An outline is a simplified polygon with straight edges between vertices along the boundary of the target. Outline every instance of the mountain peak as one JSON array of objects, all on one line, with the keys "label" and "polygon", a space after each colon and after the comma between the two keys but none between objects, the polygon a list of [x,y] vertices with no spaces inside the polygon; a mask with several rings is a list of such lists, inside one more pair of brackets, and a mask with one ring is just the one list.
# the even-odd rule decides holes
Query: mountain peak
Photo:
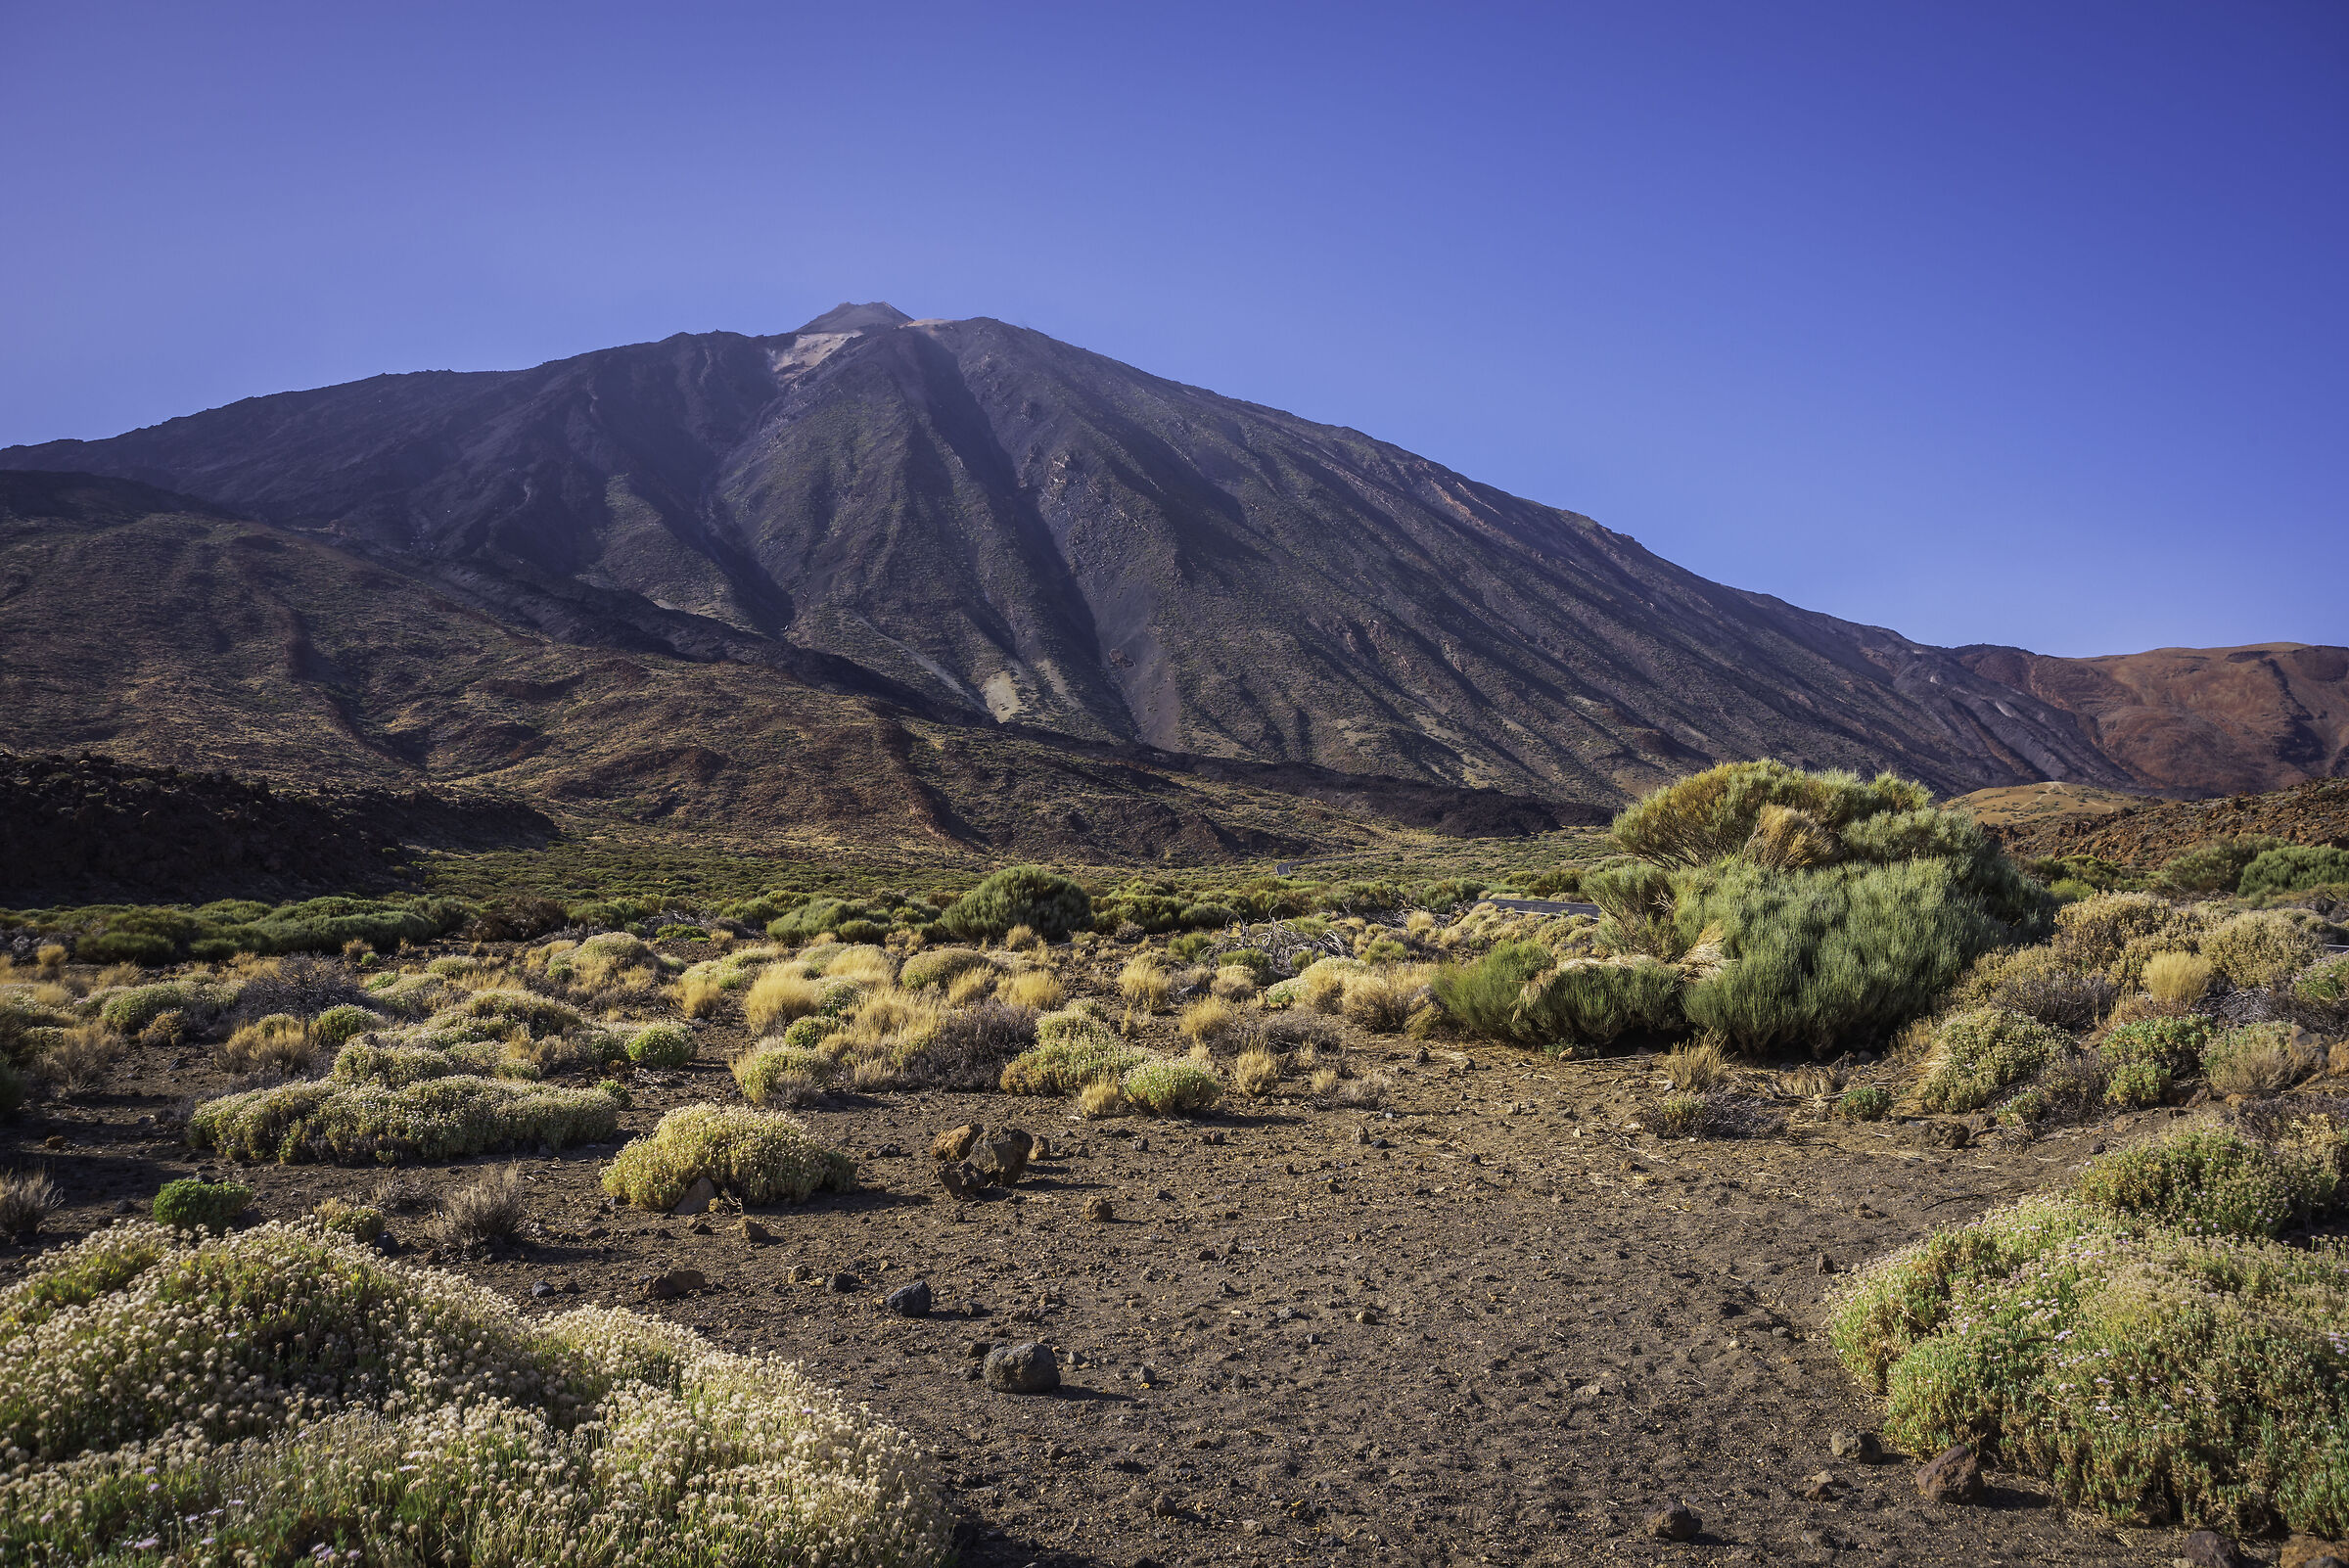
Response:
[{"label": "mountain peak", "polygon": [[840,333],[870,330],[900,325],[914,319],[885,301],[855,303],[845,301],[796,329],[800,333]]}]

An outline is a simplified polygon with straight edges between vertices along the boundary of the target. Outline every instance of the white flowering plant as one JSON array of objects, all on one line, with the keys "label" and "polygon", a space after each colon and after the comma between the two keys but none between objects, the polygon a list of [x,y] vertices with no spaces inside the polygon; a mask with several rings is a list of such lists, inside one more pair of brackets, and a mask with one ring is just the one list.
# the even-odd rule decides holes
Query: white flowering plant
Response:
[{"label": "white flowering plant", "polygon": [[618,1311],[588,1308],[533,1324],[495,1294],[454,1276],[385,1262],[345,1236],[278,1223],[187,1247],[159,1225],[125,1222],[50,1256],[0,1306],[0,1560],[28,1566],[171,1561],[194,1568],[281,1568],[337,1561],[481,1568],[772,1562],[826,1568],[935,1568],[948,1557],[951,1521],[917,1445],[782,1363],[712,1350],[685,1330]]}]

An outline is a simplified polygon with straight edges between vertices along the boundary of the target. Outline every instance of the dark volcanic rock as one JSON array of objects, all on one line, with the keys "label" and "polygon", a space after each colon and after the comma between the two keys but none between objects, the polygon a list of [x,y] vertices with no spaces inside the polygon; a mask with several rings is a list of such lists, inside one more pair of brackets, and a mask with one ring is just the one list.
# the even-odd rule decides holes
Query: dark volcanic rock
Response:
[{"label": "dark volcanic rock", "polygon": [[1918,1494],[1933,1501],[1958,1503],[1978,1503],[1986,1495],[1986,1486],[1976,1457],[1969,1447],[1959,1444],[1952,1447],[1921,1467],[1915,1477]]},{"label": "dark volcanic rock", "polygon": [[1051,1392],[1059,1387],[1061,1378],[1056,1357],[1049,1347],[1034,1342],[1025,1342],[996,1348],[987,1354],[982,1373],[988,1386],[997,1391],[1018,1394],[1038,1394]]}]

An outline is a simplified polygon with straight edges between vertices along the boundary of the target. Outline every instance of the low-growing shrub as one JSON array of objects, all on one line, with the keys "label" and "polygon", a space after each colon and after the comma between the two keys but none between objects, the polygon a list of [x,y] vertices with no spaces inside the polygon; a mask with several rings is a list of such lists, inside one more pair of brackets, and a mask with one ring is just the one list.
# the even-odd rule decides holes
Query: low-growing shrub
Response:
[{"label": "low-growing shrub", "polygon": [[2327,1007],[2336,1006],[2349,1000],[2349,954],[2330,958],[2312,966],[2296,978],[2293,989],[2294,997],[2305,1004]]},{"label": "low-growing shrub", "polygon": [[773,1103],[795,1108],[821,1094],[840,1075],[839,1063],[820,1050],[770,1041],[761,1043],[735,1059],[731,1071],[746,1099],[760,1108]]},{"label": "low-growing shrub", "polygon": [[1923,1109],[1959,1113],[1982,1108],[2004,1089],[2030,1080],[2055,1055],[2068,1049],[2069,1040],[2059,1032],[2019,1013],[1998,1008],[1980,1008],[1958,1013],[1942,1021],[1934,1032],[1931,1050],[1916,1096]]},{"label": "low-growing shrub", "polygon": [[61,1095],[77,1098],[98,1088],[123,1056],[127,1042],[103,1023],[89,1023],[60,1029],[38,1054],[34,1064],[37,1074]]},{"label": "low-growing shrub", "polygon": [[1086,1015],[1065,1011],[1036,1020],[1036,1044],[1004,1065],[998,1084],[1005,1093],[1036,1095],[1065,1095],[1100,1079],[1119,1079],[1148,1058],[1148,1054],[1125,1042],[1100,1022]]},{"label": "low-growing shrub", "polygon": [[1261,1046],[1242,1051],[1233,1063],[1232,1084],[1243,1093],[1253,1098],[1261,1098],[1272,1092],[1281,1080],[1281,1069],[1278,1057]]},{"label": "low-growing shrub", "polygon": [[1223,999],[1210,996],[1189,1003],[1181,1011],[1177,1023],[1179,1033],[1192,1039],[1211,1045],[1231,1036],[1241,1026],[1242,1016],[1239,1010]]},{"label": "low-growing shrub", "polygon": [[1125,1098],[1139,1110],[1152,1116],[1190,1117],[1211,1110],[1221,1098],[1223,1084],[1213,1070],[1187,1059],[1159,1058],[1139,1063],[1125,1074],[1121,1085]]},{"label": "low-growing shrub", "polygon": [[696,1053],[696,1043],[690,1028],[678,1023],[656,1023],[639,1030],[627,1039],[625,1050],[628,1060],[640,1066],[655,1068],[670,1068],[682,1066],[692,1061]]},{"label": "low-growing shrub", "polygon": [[170,1180],[158,1191],[152,1205],[155,1221],[175,1230],[221,1233],[252,1205],[253,1189],[237,1182],[211,1182],[192,1177]]},{"label": "low-growing shrub", "polygon": [[125,1036],[137,1036],[161,1013],[175,1011],[197,1023],[207,1023],[235,1002],[238,989],[233,986],[186,981],[175,981],[133,987],[107,994],[100,1006],[99,1019],[111,1029]]},{"label": "low-growing shrub", "polygon": [[1666,1054],[1659,1064],[1672,1088],[1684,1092],[1701,1094],[1718,1086],[1727,1077],[1728,1061],[1719,1042],[1708,1038],[1689,1042]]},{"label": "low-growing shrub", "polygon": [[2099,969],[2077,968],[2066,953],[2051,945],[1999,949],[1978,957],[1953,992],[1949,1004],[1958,1008],[1993,1006],[2018,1012],[2057,1028],[2078,1033],[2093,1028],[2117,998],[2118,987]]},{"label": "low-growing shrub", "polygon": [[1555,957],[1547,948],[1532,943],[1500,943],[1472,965],[1449,966],[1439,971],[1433,983],[1434,995],[1446,1012],[1473,1034],[1496,1039],[1513,1039],[1517,1007],[1527,982],[1551,967]]},{"label": "low-growing shrub", "polygon": [[61,1206],[64,1200],[63,1193],[44,1171],[27,1172],[12,1170],[0,1176],[0,1237],[21,1242],[35,1235],[47,1214]]},{"label": "low-growing shrub", "polygon": [[554,1149],[611,1138],[626,1097],[617,1084],[605,1084],[589,1091],[453,1074],[397,1086],[330,1080],[288,1084],[225,1096],[199,1104],[190,1121],[190,1142],[235,1158],[251,1160],[392,1163],[400,1159],[450,1159],[518,1146],[542,1144]]},{"label": "low-growing shrub", "polygon": [[291,1076],[307,1070],[317,1048],[301,1020],[287,1014],[271,1014],[239,1027],[220,1047],[217,1055],[224,1070],[240,1075],[267,1071]]},{"label": "low-growing shrub", "polygon": [[1129,1005],[1149,1013],[1160,1011],[1168,1005],[1172,994],[1172,977],[1153,955],[1143,954],[1128,961],[1119,975],[1120,992]]},{"label": "low-growing shrub", "polygon": [[1839,1119],[1857,1122],[1873,1122],[1882,1120],[1891,1110],[1894,1098],[1889,1091],[1877,1085],[1859,1085],[1844,1091],[1835,1101],[1834,1112]]},{"label": "low-growing shrub", "polygon": [[343,1003],[321,1012],[309,1025],[310,1038],[317,1047],[335,1051],[355,1036],[379,1028],[384,1021],[379,1014],[354,1004]]},{"label": "low-growing shrub", "polygon": [[1706,1113],[1706,1102],[1703,1096],[1688,1092],[1677,1092],[1666,1096],[1658,1103],[1649,1120],[1656,1134],[1667,1137],[1691,1136],[1702,1130]]},{"label": "low-growing shrub", "polygon": [[1210,994],[1219,999],[1231,1002],[1243,1001],[1255,995],[1260,988],[1254,971],[1239,965],[1224,965],[1217,970],[1210,984]]},{"label": "low-growing shrub", "polygon": [[532,1323],[496,1293],[450,1274],[404,1267],[313,1226],[268,1225],[185,1247],[158,1225],[121,1224],[47,1256],[0,1300],[0,1438],[21,1459],[0,1484],[0,1560],[32,1564],[156,1562],[162,1542],[182,1563],[396,1563],[420,1568],[558,1562],[577,1568],[686,1568],[719,1562],[831,1563],[850,1568],[940,1568],[950,1552],[951,1521],[915,1445],[783,1364],[717,1352],[691,1330],[618,1311],[583,1309]]},{"label": "low-growing shrub", "polygon": [[1865,1268],[1832,1298],[1829,1338],[1840,1357],[1869,1389],[1889,1396],[1885,1435],[1904,1451],[1929,1453],[1962,1441],[1995,1462],[2048,1475],[2064,1500],[2123,1519],[2255,1533],[2280,1521],[2292,1529],[2335,1537],[2349,1528],[2339,1434],[2349,1422],[2349,1380],[2341,1377],[2339,1261],[2234,1237],[2197,1237],[2069,1200],[2033,1200],[1929,1238]]},{"label": "low-growing shrub", "polygon": [[602,1176],[605,1192],[638,1207],[663,1210],[673,1207],[697,1178],[707,1177],[723,1192],[748,1205],[805,1202],[818,1192],[848,1192],[855,1190],[855,1164],[851,1157],[816,1140],[799,1121],[775,1113],[697,1103],[667,1112],[653,1132],[625,1144]]},{"label": "low-growing shrub", "polygon": [[385,1222],[382,1211],[374,1207],[350,1204],[340,1198],[330,1197],[315,1207],[313,1217],[324,1230],[349,1236],[361,1242],[376,1242],[384,1233]]},{"label": "low-growing shrub", "polygon": [[2080,1200],[2116,1217],[2146,1220],[2197,1235],[2272,1237],[2288,1225],[2329,1211],[2340,1197],[2339,1139],[2313,1149],[2281,1149],[2224,1128],[2196,1127],[2093,1159],[2076,1177],[2073,1190]]},{"label": "low-growing shrub", "polygon": [[2229,918],[2202,938],[2200,951],[2237,988],[2263,988],[2287,978],[2321,956],[2321,946],[2315,938],[2281,911],[2246,911]]},{"label": "low-growing shrub", "polygon": [[2270,1093],[2288,1086],[2299,1076],[2300,1064],[2292,1048],[2290,1026],[2272,1022],[2240,1026],[2214,1037],[2201,1050],[2201,1065],[2212,1091],[2222,1095]]},{"label": "low-growing shrub", "polygon": [[906,1055],[898,1067],[900,1080],[911,1086],[966,1091],[992,1090],[999,1085],[1004,1066],[1036,1043],[1037,1015],[1029,1008],[991,1001],[941,1017],[928,1039]]},{"label": "low-growing shrub", "polygon": [[1027,971],[1005,977],[993,989],[994,999],[1007,1005],[1042,1012],[1057,1009],[1064,999],[1064,991],[1059,979],[1049,971],[1039,969]]},{"label": "low-growing shrub", "polygon": [[2098,1040],[2097,1053],[2107,1073],[2107,1099],[2116,1104],[2141,1108],[2160,1103],[2177,1078],[2199,1069],[2202,1049],[2213,1035],[2213,1022],[2202,1015],[2188,1014],[2170,1017],[2147,1018],[2114,1026]]},{"label": "low-growing shrub", "polygon": [[2145,991],[2158,1000],[2177,1006],[2192,1006],[2207,992],[2215,972],[2213,961],[2197,953],[2169,951],[2152,955],[2143,965],[2142,979]]},{"label": "low-growing shrub", "polygon": [[432,1227],[435,1238],[442,1245],[465,1249],[493,1246],[511,1241],[520,1231],[527,1217],[526,1191],[519,1171],[510,1166],[486,1173],[466,1185],[453,1190],[444,1200]]},{"label": "low-growing shrub", "polygon": [[1681,1023],[1683,981],[1681,968],[1640,954],[1626,957],[1567,958],[1528,980],[1512,1025],[1515,1037],[1543,1046],[1606,1044],[1633,1031],[1669,1031]]},{"label": "low-growing shrub", "polygon": [[925,949],[907,956],[900,970],[898,983],[910,991],[947,985],[960,975],[977,970],[992,970],[993,962],[986,952],[970,947],[945,946]]},{"label": "low-growing shrub", "polygon": [[2155,878],[2162,890],[2181,895],[2209,895],[2235,891],[2246,868],[2268,851],[2284,847],[2283,841],[2264,834],[2208,840],[2164,861]]}]

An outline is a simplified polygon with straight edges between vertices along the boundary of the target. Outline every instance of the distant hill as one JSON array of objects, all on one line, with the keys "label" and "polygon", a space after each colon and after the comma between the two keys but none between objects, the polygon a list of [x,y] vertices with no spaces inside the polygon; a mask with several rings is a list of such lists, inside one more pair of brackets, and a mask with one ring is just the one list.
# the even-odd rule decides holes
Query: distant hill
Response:
[{"label": "distant hill", "polygon": [[[546,790],[616,661],[647,672],[660,704],[612,703],[597,723],[644,726],[640,753],[724,756],[743,780],[739,801],[802,799],[775,771],[786,752],[868,723],[936,725],[958,757],[1014,737],[1070,766],[1150,757],[1211,761],[1536,802],[1574,821],[1714,761],[1769,755],[1805,765],[1901,770],[1951,794],[2055,778],[2105,789],[2201,790],[2341,768],[2339,728],[2222,727],[2206,746],[2142,743],[2143,724],[2082,697],[2072,662],[1997,649],[1944,650],[1702,579],[1587,518],[1506,494],[1369,437],[1171,382],[998,320],[917,321],[882,303],[841,306],[791,334],[689,334],[506,372],[406,374],[252,399],[108,439],[0,449],[0,468],[110,476],[184,495],[118,539],[13,532],[11,632],[82,650],[74,661],[38,654],[34,700],[0,722],[0,738],[36,748],[129,724],[151,745],[301,753],[315,730],[384,765],[437,778],[534,769]],[[187,665],[132,685],[125,651],[67,623],[83,572],[115,572],[150,637]],[[607,759],[559,785],[657,800],[668,788],[709,795],[703,762],[635,763],[641,788]],[[933,781],[929,806],[877,807],[883,819],[975,823],[992,809],[974,779]],[[295,578],[383,634],[331,656]],[[31,491],[12,481],[20,517],[73,511],[85,530],[97,500]],[[204,684],[247,715],[232,734],[188,690]],[[2343,686],[2317,649],[2294,701]],[[491,695],[574,678],[562,704]],[[369,583],[419,608],[382,625]]]}]

